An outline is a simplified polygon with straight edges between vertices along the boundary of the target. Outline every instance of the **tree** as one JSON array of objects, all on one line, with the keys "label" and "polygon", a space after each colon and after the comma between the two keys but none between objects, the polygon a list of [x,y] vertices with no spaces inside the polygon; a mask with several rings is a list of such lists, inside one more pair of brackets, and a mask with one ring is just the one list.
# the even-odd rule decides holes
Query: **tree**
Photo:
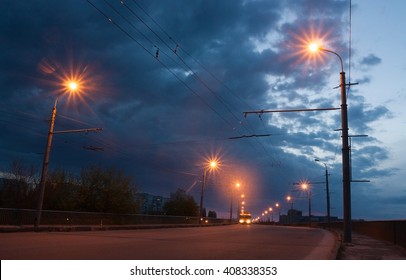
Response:
[{"label": "tree", "polygon": [[9,208],[34,208],[36,200],[35,199],[35,183],[34,170],[33,166],[27,168],[24,164],[20,159],[19,161],[13,161],[10,166],[10,170],[7,175],[7,178],[1,178],[0,187],[0,207]]},{"label": "tree", "polygon": [[71,174],[62,169],[60,170],[52,171],[48,177],[46,184],[46,190],[44,196],[44,202],[43,209],[53,210],[68,211],[72,211],[77,210],[78,206],[78,202],[77,200],[80,184],[73,174]]},{"label": "tree", "polygon": [[123,171],[118,171],[113,167],[104,168],[101,166],[90,166],[87,168],[82,170],[80,178],[80,186],[78,192],[78,208],[82,211],[89,211],[115,213],[136,213],[137,209],[137,206],[134,200],[135,187],[131,177],[125,175]]},{"label": "tree", "polygon": [[165,203],[164,207],[163,207],[165,212],[167,215],[182,216],[197,216],[198,214],[198,208],[197,204],[192,196],[188,195],[187,195],[185,191],[181,189],[177,189],[175,193],[171,193],[169,200]]},{"label": "tree", "polygon": [[208,213],[208,217],[211,218],[217,218],[217,213],[214,211],[209,211]]}]

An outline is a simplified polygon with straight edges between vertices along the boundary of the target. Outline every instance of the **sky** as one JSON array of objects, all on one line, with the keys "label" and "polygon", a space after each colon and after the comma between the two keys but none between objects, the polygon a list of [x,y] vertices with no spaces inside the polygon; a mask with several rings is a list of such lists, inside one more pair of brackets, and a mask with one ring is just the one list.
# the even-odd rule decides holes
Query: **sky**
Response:
[{"label": "sky", "polygon": [[[250,0],[197,1],[178,0],[166,1],[126,0],[19,1],[1,0],[0,5],[0,84],[1,91],[0,114],[0,171],[6,175],[12,161],[21,161],[34,167],[40,175],[52,107],[58,99],[55,131],[102,127],[102,132],[54,134],[49,169],[63,169],[76,174],[88,165],[114,166],[132,176],[140,192],[168,196],[180,187],[199,201],[203,175],[208,160],[214,157],[220,161],[216,171],[208,171],[203,206],[217,212],[220,217],[228,217],[232,195],[236,212],[237,197],[244,193],[246,209],[255,216],[279,202],[281,214],[291,207],[307,212],[307,194],[297,188],[297,183],[305,181],[311,185],[312,215],[326,215],[325,167],[328,169],[332,216],[342,217],[342,181],[340,111],[319,111],[315,112],[243,114],[249,111],[340,107],[339,74],[341,70],[338,57],[329,52],[309,53],[306,46],[315,39],[325,49],[334,51],[342,58],[348,83],[358,83],[347,88],[350,135],[369,135],[365,137],[351,137],[352,179],[371,181],[351,184],[352,218],[371,220],[404,219],[406,211],[406,160],[405,111],[406,37],[403,35],[405,1],[329,0]],[[65,84],[68,79],[80,80],[75,95],[67,90]],[[293,205],[285,201],[288,194],[293,197]]]}]

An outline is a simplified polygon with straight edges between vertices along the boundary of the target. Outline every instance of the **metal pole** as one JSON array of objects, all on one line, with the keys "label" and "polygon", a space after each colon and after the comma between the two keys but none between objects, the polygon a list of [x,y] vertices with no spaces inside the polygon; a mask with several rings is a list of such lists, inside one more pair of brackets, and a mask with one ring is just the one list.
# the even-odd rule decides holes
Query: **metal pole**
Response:
[{"label": "metal pole", "polygon": [[341,103],[341,111],[342,133],[342,161],[343,191],[343,198],[344,238],[344,242],[352,243],[351,215],[351,196],[350,173],[350,169],[349,154],[350,150],[348,140],[348,114],[347,109],[346,90],[345,73],[343,70],[340,74]]},{"label": "metal pole", "polygon": [[199,212],[199,224],[200,224],[202,219],[203,213],[203,203],[204,191],[206,179],[206,169],[204,169],[203,172],[202,184],[201,191],[200,203]]},{"label": "metal pole", "polygon": [[308,200],[309,216],[309,227],[311,227],[311,192],[312,191],[308,190]]},{"label": "metal pole", "polygon": [[344,224],[343,233],[343,241],[348,243],[352,242],[351,214],[351,187],[350,164],[350,149],[348,141],[349,138],[348,133],[348,110],[347,105],[346,86],[345,75],[342,58],[339,54],[333,51],[322,48],[321,50],[332,53],[338,57],[340,61],[341,70],[340,75],[341,104],[341,126],[342,134],[342,167],[343,189],[343,226]]},{"label": "metal pole", "polygon": [[232,216],[233,200],[233,187],[231,187],[231,191],[230,206],[230,225],[232,222]]},{"label": "metal pole", "polygon": [[327,164],[325,167],[326,167],[325,173],[326,179],[326,192],[327,208],[327,223],[328,229],[330,226],[330,202],[329,185],[328,176],[329,176],[327,168]]},{"label": "metal pole", "polygon": [[54,126],[56,114],[56,107],[58,99],[58,97],[55,101],[54,106],[52,110],[50,124],[47,141],[44,157],[41,178],[39,187],[40,187],[39,199],[38,200],[37,211],[34,225],[35,229],[36,231],[40,225],[42,210],[46,183],[46,179],[48,170],[49,160],[51,148],[53,133]]}]

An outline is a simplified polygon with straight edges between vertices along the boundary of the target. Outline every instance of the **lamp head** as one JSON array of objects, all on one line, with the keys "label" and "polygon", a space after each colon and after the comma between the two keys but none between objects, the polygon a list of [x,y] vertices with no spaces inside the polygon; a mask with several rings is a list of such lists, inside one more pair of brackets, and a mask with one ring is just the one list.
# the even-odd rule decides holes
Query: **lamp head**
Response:
[{"label": "lamp head", "polygon": [[313,53],[315,53],[321,50],[322,50],[322,49],[321,45],[315,42],[313,42],[309,44],[308,47],[309,51]]}]

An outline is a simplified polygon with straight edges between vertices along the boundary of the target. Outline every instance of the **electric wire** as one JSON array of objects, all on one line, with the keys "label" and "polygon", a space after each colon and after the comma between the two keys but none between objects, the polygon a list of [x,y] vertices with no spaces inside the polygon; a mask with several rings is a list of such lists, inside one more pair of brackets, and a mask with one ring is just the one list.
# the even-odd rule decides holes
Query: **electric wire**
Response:
[{"label": "electric wire", "polygon": [[[254,130],[251,125],[247,122],[243,121],[235,115],[225,100],[209,87],[186,62],[179,54],[176,50],[181,49],[194,61],[203,69],[213,78],[231,93],[246,105],[247,107],[252,108],[249,104],[238,95],[233,92],[226,84],[219,79],[210,71],[202,64],[183,48],[182,48],[178,42],[174,40],[172,36],[166,31],[162,27],[137,1],[133,0],[133,1],[148,17],[159,28],[176,46],[175,50],[173,51],[175,54],[192,73],[195,78],[209,91],[218,99],[232,116],[242,125],[243,125],[246,130],[252,134],[254,134]],[[153,29],[134,12],[131,8],[126,5],[137,18],[141,20],[144,25],[150,30],[169,48],[171,48]],[[269,152],[264,145],[259,139],[254,139],[270,158],[272,158]],[[238,110],[233,106],[232,106],[234,110]],[[249,141],[249,145],[254,145]],[[270,163],[274,166],[273,162]]]},{"label": "electric wire", "polygon": [[[207,106],[213,111],[226,123],[234,130],[239,130],[238,127],[233,126],[229,121],[225,119],[222,115],[209,104],[196,92],[188,85],[175,73],[160,60],[157,60],[183,84],[201,100]],[[203,82],[186,62],[182,60],[190,70],[194,72],[194,77],[198,79],[209,91],[213,93],[216,97],[227,109],[241,125],[243,122],[239,120],[227,105],[224,100],[217,96],[213,90],[205,83]],[[121,30],[123,31],[123,28],[120,26],[108,16],[97,7],[97,10],[110,22],[117,26]],[[262,149],[269,155],[269,151],[265,147],[261,141],[256,140],[259,144]],[[256,149],[251,141],[246,141],[255,149]],[[253,129],[250,129],[244,126],[244,128],[252,133]],[[137,40],[133,36],[129,36],[133,40]],[[275,164],[271,161],[271,165],[274,166]],[[153,33],[159,37],[159,35],[155,32]],[[148,26],[151,31],[153,29]],[[126,31],[125,34],[130,35]],[[143,48],[145,51],[146,49],[144,46]],[[146,25],[145,21],[142,22]],[[92,6],[95,6],[92,2]],[[161,41],[164,41],[161,39],[160,37]],[[166,46],[170,46],[166,44]]]},{"label": "electric wire", "polygon": [[91,2],[90,0],[85,0],[93,7],[111,23],[115,26],[122,32],[126,35],[133,41],[137,43],[140,46],[151,56],[166,69],[181,83],[191,92],[195,95],[209,108],[220,118],[228,125],[233,129],[235,129],[235,127],[226,119],[212,106],[202,97],[183,80],[171,69],[164,63],[160,60],[156,58],[154,54],[153,54],[145,47],[133,36],[123,28],[105,13]]}]

